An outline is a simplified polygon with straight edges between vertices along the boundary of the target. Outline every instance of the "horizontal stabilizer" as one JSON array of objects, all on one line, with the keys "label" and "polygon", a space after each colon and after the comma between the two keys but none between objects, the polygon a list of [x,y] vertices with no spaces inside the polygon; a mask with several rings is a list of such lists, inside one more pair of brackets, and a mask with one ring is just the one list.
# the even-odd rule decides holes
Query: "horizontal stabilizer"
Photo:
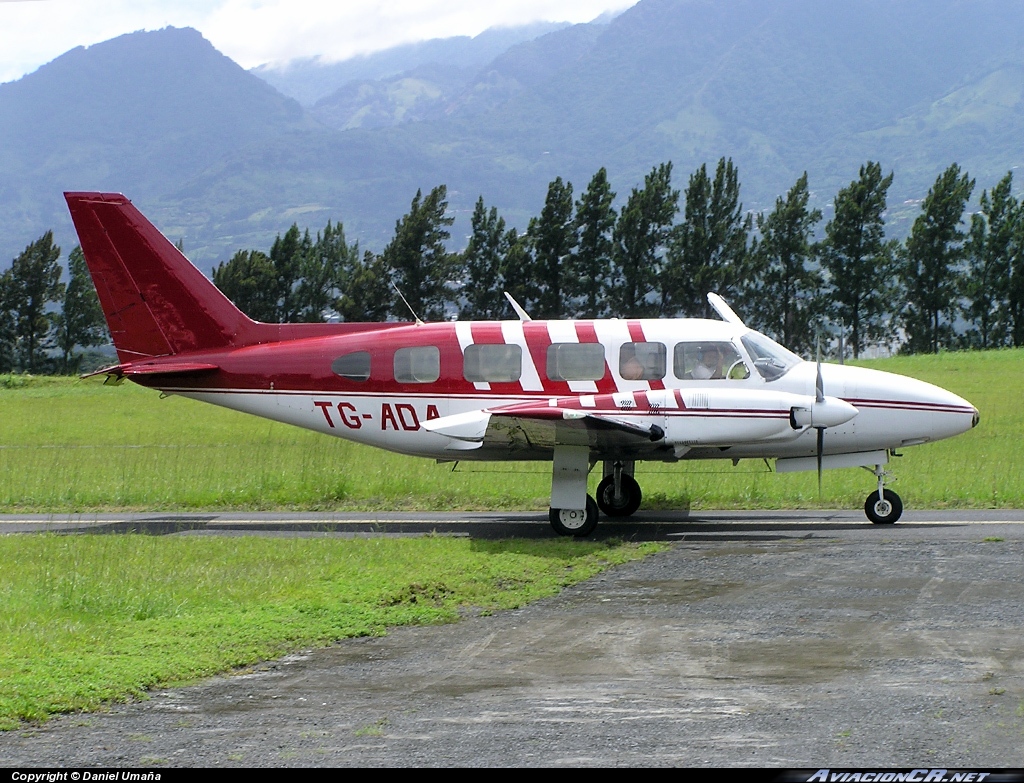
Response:
[{"label": "horizontal stabilizer", "polygon": [[95,371],[81,377],[92,377],[100,375],[115,375],[123,377],[167,375],[190,375],[203,374],[220,369],[216,364],[193,362],[163,362],[157,363],[137,362],[112,366]]}]

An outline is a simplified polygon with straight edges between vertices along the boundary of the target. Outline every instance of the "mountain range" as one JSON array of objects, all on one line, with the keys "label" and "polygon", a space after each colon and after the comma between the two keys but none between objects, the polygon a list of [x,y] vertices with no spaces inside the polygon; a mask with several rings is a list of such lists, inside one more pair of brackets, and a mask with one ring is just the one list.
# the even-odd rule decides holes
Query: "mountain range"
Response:
[{"label": "mountain range", "polygon": [[842,4],[803,0],[643,0],[618,16],[589,24],[495,32],[476,39],[445,39],[333,65],[316,61],[246,72],[191,29],[135,33],[67,53],[0,91],[0,265],[50,227],[69,248],[74,240],[60,194],[64,189],[122,190],[204,269],[243,247],[264,248],[293,222],[315,229],[342,219],[348,235],[379,251],[417,191],[445,183],[456,220],[453,245],[461,246],[478,195],[521,229],[542,207],[547,183],[559,175],[581,190],[603,165],[621,202],[655,164],[672,160],[676,188],[701,164],[732,157],[739,170],[745,207],[765,210],[807,169],[816,204],[824,208],[866,160],[877,160],[897,175],[889,197],[893,232],[904,232],[927,188],[954,161],[978,180],[976,196],[1022,162],[1024,124],[1024,7],[1016,0],[854,0]]}]

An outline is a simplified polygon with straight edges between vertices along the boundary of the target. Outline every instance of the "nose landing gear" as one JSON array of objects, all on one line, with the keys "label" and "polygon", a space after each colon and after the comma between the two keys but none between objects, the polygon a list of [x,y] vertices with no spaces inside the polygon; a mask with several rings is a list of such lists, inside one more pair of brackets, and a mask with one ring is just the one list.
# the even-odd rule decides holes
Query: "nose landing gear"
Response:
[{"label": "nose landing gear", "polygon": [[891,474],[883,469],[882,464],[877,464],[874,469],[864,467],[877,477],[878,483],[878,489],[870,494],[865,503],[865,514],[873,524],[894,524],[901,516],[903,509],[902,501],[898,494],[891,490],[884,490],[885,478]]}]

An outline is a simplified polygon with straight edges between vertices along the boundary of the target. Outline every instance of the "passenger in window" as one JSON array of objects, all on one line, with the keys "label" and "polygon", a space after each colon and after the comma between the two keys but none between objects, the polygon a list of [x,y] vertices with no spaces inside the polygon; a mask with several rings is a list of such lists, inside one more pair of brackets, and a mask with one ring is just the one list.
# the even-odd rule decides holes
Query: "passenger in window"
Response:
[{"label": "passenger in window", "polygon": [[[645,376],[645,369],[642,363],[636,355],[635,349],[620,357],[620,375],[625,380],[642,380]],[[625,354],[625,346],[623,352]]]},{"label": "passenger in window", "polygon": [[693,379],[701,380],[712,379],[723,379],[722,355],[717,345],[711,344],[702,347],[698,354],[698,362],[693,368],[691,374]]},{"label": "passenger in window", "polygon": [[629,342],[621,345],[619,353],[619,376],[626,381],[655,380],[660,380],[665,377],[666,367],[666,347],[663,343],[645,342]]}]

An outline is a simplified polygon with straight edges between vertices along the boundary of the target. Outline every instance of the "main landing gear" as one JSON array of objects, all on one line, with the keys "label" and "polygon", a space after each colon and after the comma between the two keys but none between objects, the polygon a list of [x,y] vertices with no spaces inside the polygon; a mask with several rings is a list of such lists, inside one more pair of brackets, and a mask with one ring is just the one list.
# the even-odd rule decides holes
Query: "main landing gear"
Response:
[{"label": "main landing gear", "polygon": [[870,494],[865,503],[865,512],[869,520],[875,524],[894,524],[901,516],[903,509],[902,501],[898,494],[891,490],[884,490],[885,479],[890,473],[884,470],[882,464],[877,464],[874,469],[864,467],[878,478],[878,489]]},{"label": "main landing gear", "polygon": [[634,462],[615,461],[614,463],[604,462],[604,476],[597,489],[597,505],[604,514],[611,517],[627,517],[633,514],[641,505],[642,495],[640,487],[632,475]]},{"label": "main landing gear", "polygon": [[549,517],[552,527],[559,535],[581,537],[590,536],[598,522],[598,510],[610,517],[626,517],[631,515],[639,508],[642,497],[641,489],[633,477],[634,461],[604,461],[604,476],[598,486],[596,501],[586,493],[586,476],[590,469],[589,454],[587,448],[561,447],[556,449],[553,472],[551,506]]},{"label": "main landing gear", "polygon": [[585,510],[551,508],[549,512],[550,524],[557,533],[562,536],[585,537],[591,534],[598,524],[598,505],[589,494],[586,498],[586,506]]}]

